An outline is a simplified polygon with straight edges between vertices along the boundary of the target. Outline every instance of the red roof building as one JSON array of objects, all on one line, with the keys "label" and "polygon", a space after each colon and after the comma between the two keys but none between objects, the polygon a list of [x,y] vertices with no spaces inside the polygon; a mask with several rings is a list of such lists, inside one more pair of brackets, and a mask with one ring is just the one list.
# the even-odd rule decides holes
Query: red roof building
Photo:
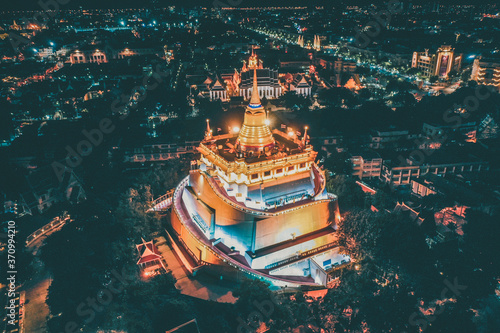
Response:
[{"label": "red roof building", "polygon": [[165,269],[162,259],[162,255],[152,241],[147,242],[142,238],[142,243],[137,245],[136,246],[138,252],[140,256],[137,263],[143,271],[144,270],[146,275],[148,275],[148,272],[153,271],[162,267]]}]

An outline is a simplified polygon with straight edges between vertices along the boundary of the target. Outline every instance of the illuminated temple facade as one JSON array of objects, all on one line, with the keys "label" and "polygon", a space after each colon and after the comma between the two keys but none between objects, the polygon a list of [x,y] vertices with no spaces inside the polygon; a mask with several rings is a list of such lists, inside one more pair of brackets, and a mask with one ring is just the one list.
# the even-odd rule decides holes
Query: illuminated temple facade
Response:
[{"label": "illuminated temple facade", "polygon": [[167,231],[174,249],[188,270],[193,273],[201,269],[206,269],[221,275],[237,278],[248,276],[265,280],[276,286],[297,287],[303,285],[328,285],[332,278],[326,272],[332,267],[350,260],[337,252],[336,220],[340,219],[336,196],[326,192],[324,172],[315,164],[317,154],[307,142],[307,134],[301,139],[278,130],[270,130],[265,111],[261,104],[257,87],[257,79],[254,68],[253,91],[250,102],[246,109],[243,124],[238,133],[213,136],[208,123],[205,137],[198,148],[200,156],[190,173],[175,189],[172,207],[171,224]]},{"label": "illuminated temple facade", "polygon": [[257,56],[252,48],[252,54],[248,61],[248,66],[245,62],[241,70],[240,79],[240,83],[238,88],[239,92],[239,96],[243,97],[245,100],[249,100],[252,95],[254,87],[253,82],[256,73],[258,84],[257,90],[260,98],[264,98],[270,99],[279,98],[283,93],[283,89],[279,81],[279,71],[268,68],[264,68],[261,60],[257,58]]}]

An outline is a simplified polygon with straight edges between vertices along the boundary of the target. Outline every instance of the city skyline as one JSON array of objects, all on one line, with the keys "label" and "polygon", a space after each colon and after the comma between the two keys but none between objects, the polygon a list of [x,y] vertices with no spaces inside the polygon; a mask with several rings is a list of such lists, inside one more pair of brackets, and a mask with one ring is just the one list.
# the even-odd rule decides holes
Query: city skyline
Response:
[{"label": "city skyline", "polygon": [[[145,4],[132,0],[124,0],[120,1],[112,0],[69,0],[59,1],[55,0],[57,4],[65,7],[68,9],[76,9],[80,8],[89,9],[138,8],[142,7],[151,8],[165,8],[171,6],[191,7],[196,6],[208,8],[213,7],[214,3],[198,0],[181,1],[175,0],[147,0]],[[285,7],[298,6],[302,7],[319,6],[329,8],[337,6],[364,6],[368,5],[381,6],[386,5],[388,1],[379,0],[375,1],[365,0],[359,0],[355,2],[342,0],[329,1],[323,0],[310,1],[306,3],[298,0],[273,0],[269,1],[253,0],[244,0],[236,2],[222,1],[216,6],[241,8],[252,7]],[[493,4],[495,3],[487,0],[474,1],[466,0],[455,1],[447,0],[436,1],[418,0],[412,1],[397,1],[406,4],[414,4],[423,5],[435,3],[442,5],[474,5]],[[44,10],[40,3],[46,3],[50,6],[50,1],[26,0],[22,4],[13,2],[6,3],[0,10]]]},{"label": "city skyline", "polygon": [[159,332],[446,333],[479,333],[500,332],[500,137],[500,13],[498,4],[414,1],[316,2],[217,1],[210,3],[151,0],[144,2],[54,0],[15,4],[0,11],[0,264],[0,332],[90,332]]}]

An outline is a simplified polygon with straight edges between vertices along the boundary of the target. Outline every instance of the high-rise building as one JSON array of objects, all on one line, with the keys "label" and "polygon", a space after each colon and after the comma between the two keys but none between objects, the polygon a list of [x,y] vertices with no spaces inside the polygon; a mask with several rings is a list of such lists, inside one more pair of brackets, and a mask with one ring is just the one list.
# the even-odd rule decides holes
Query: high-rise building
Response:
[{"label": "high-rise building", "polygon": [[461,67],[462,58],[462,54],[457,54],[454,48],[448,45],[444,45],[439,48],[435,54],[431,54],[427,48],[424,52],[414,52],[412,59],[412,67],[420,69],[422,72],[423,77],[429,78],[435,76],[442,78],[447,77],[452,70],[458,71]]},{"label": "high-rise building", "polygon": [[304,37],[303,35],[299,35],[298,40],[298,42],[297,42],[300,47],[304,47]]},{"label": "high-rise building", "polygon": [[500,57],[495,58],[477,58],[474,60],[473,67],[471,75],[471,80],[475,80],[480,84],[493,86],[499,90],[500,90]]},{"label": "high-rise building", "polygon": [[261,103],[258,91],[257,69],[253,69],[253,88],[250,102],[246,109],[241,129],[235,127],[231,134],[213,136],[208,121],[205,137],[198,147],[201,156],[193,165],[189,175],[176,188],[173,197],[171,221],[169,236],[175,250],[188,270],[194,273],[202,269],[219,275],[236,279],[246,276],[263,279],[277,285],[292,287],[303,285],[327,285],[333,278],[326,272],[333,267],[349,262],[349,257],[339,254],[335,229],[340,216],[335,195],[326,192],[325,174],[315,163],[317,154],[307,140],[307,130],[300,139],[293,130],[286,133],[270,129],[266,113]]},{"label": "high-rise building", "polygon": [[321,43],[320,36],[318,35],[314,35],[314,37],[313,48],[318,51],[321,50]]}]

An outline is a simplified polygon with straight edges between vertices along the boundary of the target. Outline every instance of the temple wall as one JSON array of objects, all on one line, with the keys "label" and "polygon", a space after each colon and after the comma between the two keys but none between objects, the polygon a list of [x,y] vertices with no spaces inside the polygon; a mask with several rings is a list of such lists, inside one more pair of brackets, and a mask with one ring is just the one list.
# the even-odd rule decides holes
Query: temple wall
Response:
[{"label": "temple wall", "polygon": [[307,259],[302,261],[275,271],[270,274],[277,276],[287,276],[291,275],[300,276],[310,276],[317,284],[322,285],[326,285],[328,281],[328,275],[313,259]]},{"label": "temple wall", "polygon": [[299,206],[297,210],[284,214],[267,218],[257,221],[256,229],[255,246],[254,250],[256,250],[281,242],[321,229],[327,226],[329,218],[328,202],[327,201],[308,206]]},{"label": "temple wall", "polygon": [[230,248],[233,247],[242,254],[251,249],[251,245],[253,240],[254,221],[245,221],[236,225],[224,226],[217,226],[216,224],[214,238],[221,238],[223,243]]},{"label": "temple wall", "polygon": [[174,209],[172,209],[171,218],[171,225],[177,235],[181,234],[182,223],[180,221],[178,217],[175,213]]},{"label": "temple wall", "polygon": [[196,214],[202,219],[206,226],[206,230],[203,230],[207,238],[212,238],[215,227],[215,211],[205,202],[197,198],[195,194],[190,187],[186,187],[183,192],[182,196],[183,202],[187,209],[190,214],[192,215]]},{"label": "temple wall", "polygon": [[[198,173],[191,173],[189,182],[195,193],[197,193],[200,198],[216,211],[216,226],[232,226],[248,222],[254,222],[254,215],[240,211],[221,199],[212,189],[203,176]],[[224,191],[226,190],[220,189]]]},{"label": "temple wall", "polygon": [[[190,176],[190,184],[196,194],[208,205],[215,211],[215,238],[221,237],[229,241],[228,246],[234,246],[240,251],[244,251],[249,250],[254,251],[292,238],[292,233],[295,233],[295,237],[313,232],[328,225],[329,217],[328,202],[324,202],[318,203],[308,206],[299,207],[294,211],[270,217],[260,216],[250,213],[242,212],[221,199],[212,189],[203,176],[198,173],[192,173]],[[256,221],[255,231],[253,231],[253,222]]]},{"label": "temple wall", "polygon": [[264,269],[268,265],[292,257],[300,252],[304,252],[333,242],[337,240],[337,235],[334,233],[330,233],[302,243],[280,250],[271,253],[267,255],[256,258],[252,260],[248,256],[245,256],[249,262],[251,261],[251,267],[255,269]]},{"label": "temple wall", "polygon": [[178,237],[181,241],[195,261],[199,261],[202,260],[208,263],[215,264],[222,264],[222,261],[214,254],[209,250],[202,245],[194,235],[192,235],[180,221],[174,209],[172,209],[171,218],[171,224],[175,231]]}]

